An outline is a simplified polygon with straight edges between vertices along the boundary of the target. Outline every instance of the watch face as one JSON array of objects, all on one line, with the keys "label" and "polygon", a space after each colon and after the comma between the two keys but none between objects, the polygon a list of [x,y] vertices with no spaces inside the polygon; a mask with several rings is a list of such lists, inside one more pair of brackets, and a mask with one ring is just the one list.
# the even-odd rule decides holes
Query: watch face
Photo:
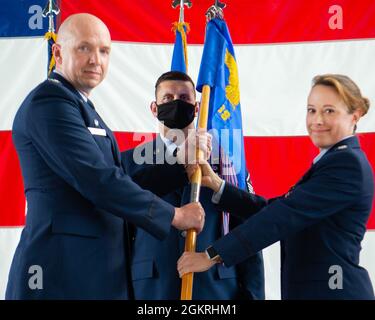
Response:
[{"label": "watch face", "polygon": [[218,254],[215,249],[212,246],[206,249],[207,253],[211,260],[218,256]]}]

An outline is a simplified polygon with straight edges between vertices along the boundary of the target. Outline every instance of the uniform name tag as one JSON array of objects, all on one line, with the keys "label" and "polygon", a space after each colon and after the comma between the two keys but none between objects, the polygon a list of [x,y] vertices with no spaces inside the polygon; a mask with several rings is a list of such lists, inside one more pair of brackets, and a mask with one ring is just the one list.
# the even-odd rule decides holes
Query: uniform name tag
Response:
[{"label": "uniform name tag", "polygon": [[92,134],[93,135],[106,136],[106,132],[105,129],[100,128],[88,127],[88,129]]}]

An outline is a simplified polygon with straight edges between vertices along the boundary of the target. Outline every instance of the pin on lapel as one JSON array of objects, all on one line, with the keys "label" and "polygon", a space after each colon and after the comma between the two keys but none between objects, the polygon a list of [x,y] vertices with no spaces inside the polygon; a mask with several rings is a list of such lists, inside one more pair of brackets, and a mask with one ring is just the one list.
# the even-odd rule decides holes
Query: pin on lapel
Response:
[{"label": "pin on lapel", "polygon": [[342,146],[338,146],[336,150],[340,150],[347,149],[347,145],[340,145]]},{"label": "pin on lapel", "polygon": [[95,126],[98,127],[99,126],[99,122],[96,118],[94,121]]}]

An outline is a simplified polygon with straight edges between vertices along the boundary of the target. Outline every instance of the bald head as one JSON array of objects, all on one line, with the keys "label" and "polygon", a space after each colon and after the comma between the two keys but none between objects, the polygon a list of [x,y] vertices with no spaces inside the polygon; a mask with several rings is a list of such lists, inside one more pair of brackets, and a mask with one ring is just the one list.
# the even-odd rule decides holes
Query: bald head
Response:
[{"label": "bald head", "polygon": [[53,52],[56,62],[56,71],[61,74],[79,91],[88,96],[92,89],[98,85],[104,78],[107,72],[111,45],[111,40],[110,33],[106,25],[98,18],[90,14],[84,13],[70,15],[61,25],[59,29],[56,43],[53,47]]},{"label": "bald head", "polygon": [[85,13],[80,13],[78,14],[74,14],[65,19],[63,23],[60,26],[58,31],[57,42],[59,43],[63,43],[70,40],[74,37],[79,33],[85,30],[96,29],[102,33],[102,34],[107,36],[110,41],[110,33],[107,27],[102,20],[91,14]]}]

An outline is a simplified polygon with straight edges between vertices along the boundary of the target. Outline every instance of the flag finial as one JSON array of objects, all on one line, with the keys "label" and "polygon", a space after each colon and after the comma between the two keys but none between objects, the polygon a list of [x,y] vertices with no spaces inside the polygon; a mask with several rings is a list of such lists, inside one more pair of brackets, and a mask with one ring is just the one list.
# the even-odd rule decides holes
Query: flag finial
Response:
[{"label": "flag finial", "polygon": [[209,8],[206,13],[206,17],[208,21],[209,21],[215,18],[218,18],[222,20],[224,19],[224,15],[223,10],[226,6],[226,4],[217,0],[215,0],[215,4],[210,7]]},{"label": "flag finial", "polygon": [[173,0],[172,2],[172,6],[174,9],[180,6],[180,12],[179,21],[180,23],[184,22],[184,8],[185,4],[188,8],[191,8],[192,6],[192,1],[190,0]]},{"label": "flag finial", "polygon": [[42,13],[43,17],[48,17],[49,19],[49,25],[48,30],[45,35],[45,39],[49,40],[48,41],[48,65],[47,72],[48,76],[51,73],[55,66],[55,60],[52,51],[52,47],[55,42],[56,42],[57,38],[57,36],[55,32],[54,19],[54,15],[57,16],[60,12],[60,10],[56,4],[54,0],[48,0],[46,5]]},{"label": "flag finial", "polygon": [[49,27],[48,32],[55,32],[53,15],[57,15],[56,16],[60,13],[60,10],[56,4],[54,0],[48,0],[48,1],[42,13],[43,17],[48,17],[49,19]]}]

